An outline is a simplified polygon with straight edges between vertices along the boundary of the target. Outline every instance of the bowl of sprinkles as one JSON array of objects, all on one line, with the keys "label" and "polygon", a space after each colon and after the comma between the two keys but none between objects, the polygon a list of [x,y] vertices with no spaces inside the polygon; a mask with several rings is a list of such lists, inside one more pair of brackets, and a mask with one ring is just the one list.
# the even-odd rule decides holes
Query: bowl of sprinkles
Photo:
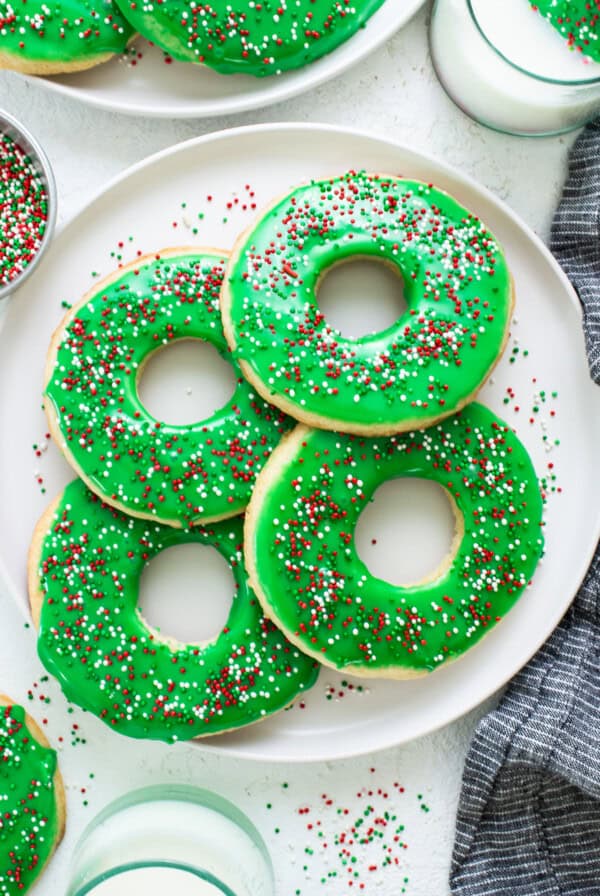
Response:
[{"label": "bowl of sprinkles", "polygon": [[52,171],[45,154],[35,139],[9,114],[0,109],[0,302],[12,293],[36,268],[50,242],[56,218],[56,189]]}]

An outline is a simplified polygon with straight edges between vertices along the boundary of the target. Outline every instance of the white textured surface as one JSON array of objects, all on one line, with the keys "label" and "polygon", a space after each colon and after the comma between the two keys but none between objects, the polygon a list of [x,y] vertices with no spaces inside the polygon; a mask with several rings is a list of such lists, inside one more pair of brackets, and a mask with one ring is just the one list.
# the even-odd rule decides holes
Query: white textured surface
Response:
[{"label": "white textured surface", "polygon": [[[39,720],[48,717],[47,733],[55,743],[62,735],[61,763],[68,788],[69,812],[68,836],[38,890],[49,896],[64,895],[70,851],[84,824],[112,797],[147,783],[188,782],[214,787],[248,812],[261,829],[273,853],[279,880],[278,896],[317,893],[345,896],[360,892],[399,896],[404,885],[411,896],[447,893],[447,874],[462,763],[474,724],[483,708],[436,734],[402,748],[359,760],[292,767],[230,761],[193,746],[167,747],[115,738],[96,719],[78,712],[70,714],[58,690],[49,683],[37,687],[51,695],[51,703],[31,702],[29,707]],[[47,150],[58,180],[61,219],[71,215],[105,182],[128,165],[161,148],[195,135],[237,124],[277,120],[322,121],[366,128],[437,154],[478,179],[504,199],[545,238],[564,175],[564,162],[572,137],[525,141],[489,132],[468,120],[449,102],[437,84],[427,54],[424,12],[378,53],[341,78],[301,98],[257,113],[196,123],[143,121],[102,113],[52,95],[9,74],[0,73],[0,104],[30,127]],[[364,869],[353,887],[348,887],[332,840],[336,825],[346,823],[332,810],[315,811],[325,792],[354,817],[370,802],[353,794],[369,784],[390,790],[388,803],[374,793],[372,805],[393,810],[405,827],[401,866],[371,873]],[[5,601],[0,604],[0,690],[27,704],[27,692],[43,673],[35,656],[33,632],[25,629],[17,609]],[[307,857],[303,847],[317,845],[315,836],[306,832],[307,819],[319,819],[330,838],[328,848]],[[70,729],[74,720],[88,743],[71,747]],[[329,868],[339,871],[321,887],[318,877]],[[297,815],[299,806],[313,806],[313,815]],[[392,787],[395,781],[406,787],[402,796]],[[420,793],[431,811],[422,811]]]}]

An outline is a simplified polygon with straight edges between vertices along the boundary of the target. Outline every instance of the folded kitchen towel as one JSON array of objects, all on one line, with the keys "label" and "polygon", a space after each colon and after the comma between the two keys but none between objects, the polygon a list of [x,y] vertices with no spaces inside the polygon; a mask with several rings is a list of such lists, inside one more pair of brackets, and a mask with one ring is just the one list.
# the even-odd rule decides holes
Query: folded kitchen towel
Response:
[{"label": "folded kitchen towel", "polygon": [[591,374],[595,382],[600,384],[600,119],[587,127],[575,143],[569,162],[569,172],[562,199],[555,216],[551,236],[551,249],[570,279],[580,297],[583,309],[585,335]]},{"label": "folded kitchen towel", "polygon": [[[458,814],[449,888],[457,896],[600,896],[600,546],[569,612],[543,648],[513,680],[499,706],[478,724],[466,761]],[[582,302],[586,343],[592,378],[600,384],[600,120],[588,126],[577,140],[571,153],[568,179],[552,227],[551,248],[573,284]]]}]

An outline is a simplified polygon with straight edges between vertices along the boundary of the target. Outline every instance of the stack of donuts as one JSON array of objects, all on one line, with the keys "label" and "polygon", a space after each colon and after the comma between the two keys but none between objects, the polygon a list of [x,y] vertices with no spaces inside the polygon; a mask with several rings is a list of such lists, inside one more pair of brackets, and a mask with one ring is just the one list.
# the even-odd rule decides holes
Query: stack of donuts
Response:
[{"label": "stack of donuts", "polygon": [[[52,435],[78,476],[48,508],[34,532],[29,564],[30,594],[41,659],[70,698],[125,735],[173,741],[207,736],[257,722],[285,707],[314,683],[321,664],[358,676],[402,679],[427,674],[462,656],[504,617],[527,587],[542,552],[542,502],[532,461],[511,427],[474,399],[505,349],[514,300],[512,279],[502,248],[481,220],[433,184],[354,171],[297,187],[265,209],[229,253],[193,247],[164,249],[135,261],[95,285],[67,314],[51,340],[45,375],[45,404]],[[456,516],[456,531],[450,554],[431,577],[398,587],[373,576],[358,555],[353,536],[361,513],[381,483],[404,475],[432,480],[445,488]],[[137,608],[141,572],[157,552],[184,541],[210,545],[228,560],[237,588],[226,626],[211,642],[187,644],[164,637],[145,622]],[[211,416],[187,427],[155,420],[139,399],[140,374],[152,353],[182,338],[208,341],[232,366],[238,383],[230,401]],[[318,306],[319,282],[331,266],[363,257],[384,261],[402,278],[407,309],[390,328],[361,338],[348,339],[330,325]]]},{"label": "stack of donuts", "polygon": [[172,58],[205,66],[224,74],[247,74],[258,77],[277,74],[304,66],[329,53],[354,35],[382,5],[385,0],[356,0],[351,4],[337,0],[264,0],[260,4],[249,0],[212,0],[208,2],[193,0],[171,0],[161,3],[132,0],[0,0],[0,67],[32,74],[46,75],[84,70],[100,64],[125,50],[137,32],[159,47]]}]

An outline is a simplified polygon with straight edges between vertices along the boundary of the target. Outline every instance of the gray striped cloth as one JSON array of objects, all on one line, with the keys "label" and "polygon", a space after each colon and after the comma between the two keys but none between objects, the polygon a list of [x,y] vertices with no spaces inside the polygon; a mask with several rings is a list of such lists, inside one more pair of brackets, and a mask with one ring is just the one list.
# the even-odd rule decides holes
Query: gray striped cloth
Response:
[{"label": "gray striped cloth", "polygon": [[[453,896],[600,896],[600,545],[587,576],[564,620],[532,661],[515,677],[497,709],[479,722],[465,765],[450,878]],[[584,129],[571,154],[568,178],[552,229],[551,247],[578,292],[583,306],[585,335],[592,378],[600,383],[600,120]]]}]

